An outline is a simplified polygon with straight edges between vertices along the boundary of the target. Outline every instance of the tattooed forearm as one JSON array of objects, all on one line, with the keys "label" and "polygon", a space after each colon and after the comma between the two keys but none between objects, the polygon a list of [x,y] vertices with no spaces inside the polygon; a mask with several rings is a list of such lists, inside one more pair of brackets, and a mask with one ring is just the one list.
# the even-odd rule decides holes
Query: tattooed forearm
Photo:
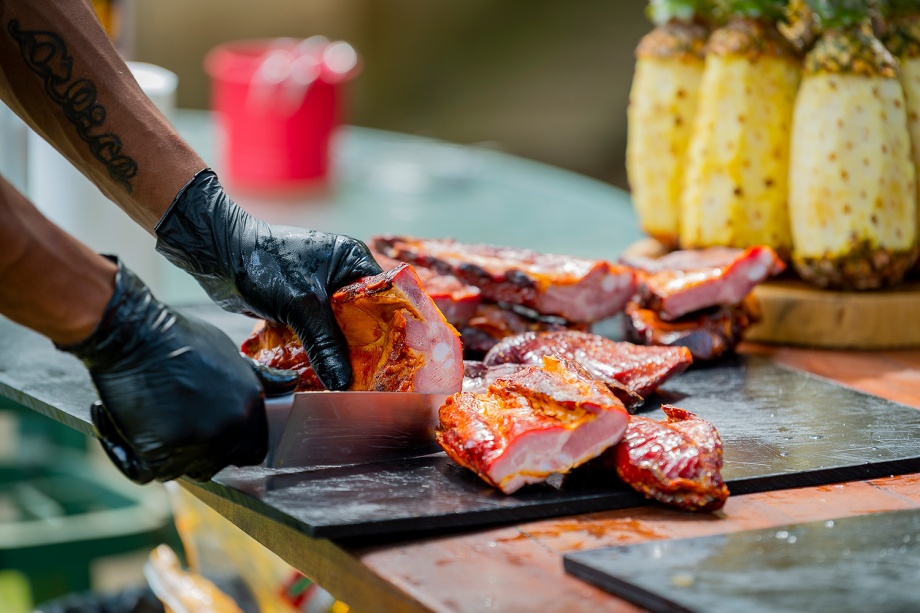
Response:
[{"label": "tattooed forearm", "polygon": [[47,95],[62,108],[65,116],[75,127],[80,138],[87,143],[93,156],[105,165],[110,177],[125,188],[130,194],[132,190],[131,179],[137,174],[138,166],[134,159],[122,153],[122,141],[118,136],[101,128],[106,118],[106,110],[97,100],[97,90],[94,83],[86,79],[72,79],[72,67],[73,61],[62,38],[53,32],[21,30],[17,20],[11,20],[8,24],[8,31],[20,48],[23,58],[31,70],[43,79]]}]

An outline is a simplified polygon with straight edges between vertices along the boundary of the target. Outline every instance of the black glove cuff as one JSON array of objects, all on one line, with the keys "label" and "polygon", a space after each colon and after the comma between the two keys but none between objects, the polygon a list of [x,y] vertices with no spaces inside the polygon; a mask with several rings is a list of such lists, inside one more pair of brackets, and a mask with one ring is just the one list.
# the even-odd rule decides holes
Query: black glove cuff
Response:
[{"label": "black glove cuff", "polygon": [[156,300],[142,281],[122,264],[117,257],[110,255],[103,255],[117,265],[114,293],[106,306],[102,317],[93,332],[85,340],[67,346],[55,345],[58,349],[72,354],[83,362],[90,370],[105,370],[106,367],[119,361],[123,356],[139,350],[140,345],[146,340],[146,335],[137,335],[138,325],[148,329],[162,328],[170,324],[163,316],[163,305]]},{"label": "black glove cuff", "polygon": [[205,290],[212,300],[224,309],[236,312],[247,312],[247,307],[237,287],[236,270],[239,266],[240,240],[253,234],[249,229],[254,220],[225,194],[214,171],[208,168],[200,171],[184,186],[153,230],[157,238],[156,249],[172,263],[192,275]]},{"label": "black glove cuff", "polygon": [[156,250],[177,266],[196,276],[220,274],[221,270],[219,255],[215,249],[218,236],[216,223],[226,214],[222,211],[232,204],[224,193],[215,173],[208,167],[197,173],[180,191],[154,229],[157,239]]}]

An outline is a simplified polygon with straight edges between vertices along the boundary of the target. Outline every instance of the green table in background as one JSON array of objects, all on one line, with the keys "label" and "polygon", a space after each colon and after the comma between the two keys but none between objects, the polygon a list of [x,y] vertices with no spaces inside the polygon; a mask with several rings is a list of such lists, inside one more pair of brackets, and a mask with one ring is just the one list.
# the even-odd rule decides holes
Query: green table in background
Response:
[{"label": "green table in background", "polygon": [[[450,237],[462,241],[524,247],[543,252],[615,260],[627,246],[643,237],[627,193],[611,185],[577,174],[482,147],[455,145],[427,138],[356,127],[343,127],[333,148],[333,177],[325,193],[286,198],[237,193],[228,180],[224,181],[231,196],[248,211],[268,221],[351,235],[364,241],[383,233],[430,237]],[[183,110],[177,112],[173,121],[180,133],[220,173],[218,139],[210,112]],[[185,274],[172,270],[169,277],[172,302],[199,301],[205,296]]]}]

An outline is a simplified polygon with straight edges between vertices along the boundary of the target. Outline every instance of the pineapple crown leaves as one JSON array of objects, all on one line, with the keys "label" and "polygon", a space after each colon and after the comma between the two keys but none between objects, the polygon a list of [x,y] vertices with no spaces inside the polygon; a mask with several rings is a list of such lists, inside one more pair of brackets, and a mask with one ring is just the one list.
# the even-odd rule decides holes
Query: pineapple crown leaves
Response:
[{"label": "pineapple crown leaves", "polygon": [[735,17],[763,18],[775,21],[785,21],[788,15],[788,8],[789,0],[716,0],[718,12],[727,17]]},{"label": "pineapple crown leaves", "polygon": [[646,12],[648,18],[657,25],[663,24],[673,19],[688,21],[698,18],[707,19],[712,15],[713,7],[712,0],[650,0]]},{"label": "pineapple crown leaves", "polygon": [[871,18],[874,4],[872,0],[806,0],[819,19],[823,29],[844,28],[862,25]]}]

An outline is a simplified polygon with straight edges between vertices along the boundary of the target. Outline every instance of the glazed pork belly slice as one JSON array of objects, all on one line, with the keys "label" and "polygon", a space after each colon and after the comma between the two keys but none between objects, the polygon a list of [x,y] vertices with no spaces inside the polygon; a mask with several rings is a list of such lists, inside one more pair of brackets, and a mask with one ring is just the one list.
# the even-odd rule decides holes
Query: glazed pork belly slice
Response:
[{"label": "glazed pork belly slice", "polygon": [[297,391],[319,391],[325,389],[311,366],[305,350],[296,334],[286,325],[273,322],[261,321],[254,329],[253,333],[242,343],[241,352],[262,364],[276,368],[296,371],[299,376]]},{"label": "glazed pork belly slice", "polygon": [[436,438],[452,460],[476,473],[488,483],[510,495],[526,484],[545,481],[552,473],[565,473],[594,458],[621,439],[629,418],[622,404],[604,384],[595,380],[574,362],[548,355],[541,366],[528,366],[505,378],[498,379],[482,394],[463,392],[451,396],[440,410]]},{"label": "glazed pork belly slice", "polygon": [[470,360],[464,360],[464,377],[462,387],[462,391],[476,393],[486,393],[490,385],[498,379],[507,377],[519,371],[526,366],[515,364],[503,364],[492,367],[488,367],[480,361]]},{"label": "glazed pork belly slice", "polygon": [[356,390],[445,393],[454,393],[461,389],[463,376],[462,348],[458,332],[447,321],[423,288],[413,268],[404,264],[378,275],[364,278],[335,292],[330,300],[333,312],[348,344],[354,379],[351,389]]},{"label": "glazed pork belly slice", "polygon": [[[463,378],[462,349],[457,331],[445,319],[432,300],[424,291],[414,270],[405,263],[376,276],[364,278],[337,291],[330,299],[334,314],[349,347],[351,364],[354,376],[351,390],[439,393],[455,393],[461,389]],[[242,344],[242,352],[263,364],[277,368],[298,370],[302,379],[298,391],[324,390],[310,365],[302,344],[293,331],[281,324],[267,323]]]},{"label": "glazed pork belly slice", "polygon": [[658,312],[662,319],[674,320],[686,314],[714,306],[738,304],[762,281],[783,271],[786,266],[771,248],[766,246],[755,246],[744,250],[718,247],[700,250],[675,251],[659,258],[624,258],[621,262],[639,271],[639,292],[641,306]]},{"label": "glazed pork belly slice", "polygon": [[662,409],[669,418],[666,422],[639,416],[631,417],[622,441],[604,455],[601,461],[606,465],[614,463],[619,477],[634,489],[651,499],[689,511],[713,511],[722,507],[730,493],[721,476],[722,458],[722,442],[719,434],[713,425],[692,413],[671,405],[663,405]]},{"label": "glazed pork belly slice", "polygon": [[635,292],[635,275],[631,268],[612,264],[605,261],[539,253],[530,250],[490,245],[461,243],[448,239],[419,239],[407,237],[379,236],[373,240],[373,247],[389,257],[457,277],[465,283],[480,288],[484,300],[525,306],[545,315],[556,315],[571,322],[590,323],[618,313]]},{"label": "glazed pork belly slice", "polygon": [[[487,367],[482,361],[464,360],[464,369],[463,391],[467,391],[479,393],[484,393],[490,385],[499,379],[503,379],[520,370],[527,367],[527,365],[511,363],[505,363]],[[608,388],[623,404],[626,409],[631,412],[644,403],[644,398],[640,396],[622,384],[614,382],[604,382]]]},{"label": "glazed pork belly slice", "polygon": [[687,369],[692,362],[692,355],[686,347],[642,346],[627,342],[616,342],[601,336],[586,332],[574,331],[556,331],[540,333],[526,333],[505,339],[493,347],[482,360],[488,367],[504,363],[539,364],[545,355],[557,355],[577,362],[592,376],[609,385],[621,385],[640,397],[646,398],[667,380]]},{"label": "glazed pork belly slice", "polygon": [[502,339],[529,331],[537,332],[572,329],[587,331],[589,324],[572,324],[561,318],[552,316],[542,316],[534,311],[516,309],[510,306],[491,303],[481,303],[467,323],[460,328],[465,357],[481,357]]},{"label": "glazed pork belly slice", "polygon": [[630,302],[625,309],[624,329],[627,340],[643,345],[681,346],[689,348],[695,362],[711,361],[731,352],[742,338],[745,331],[760,318],[759,304],[753,296],[749,295],[738,305],[714,307],[686,315],[674,321],[663,320],[654,310],[641,308],[638,303]]},{"label": "glazed pork belly slice", "polygon": [[[425,291],[433,300],[448,322],[458,328],[466,324],[475,315],[481,299],[481,294],[478,288],[464,283],[452,275],[440,274],[434,270],[421,267],[413,267]],[[403,263],[373,250],[372,249],[372,254],[383,270],[392,270]]]}]

